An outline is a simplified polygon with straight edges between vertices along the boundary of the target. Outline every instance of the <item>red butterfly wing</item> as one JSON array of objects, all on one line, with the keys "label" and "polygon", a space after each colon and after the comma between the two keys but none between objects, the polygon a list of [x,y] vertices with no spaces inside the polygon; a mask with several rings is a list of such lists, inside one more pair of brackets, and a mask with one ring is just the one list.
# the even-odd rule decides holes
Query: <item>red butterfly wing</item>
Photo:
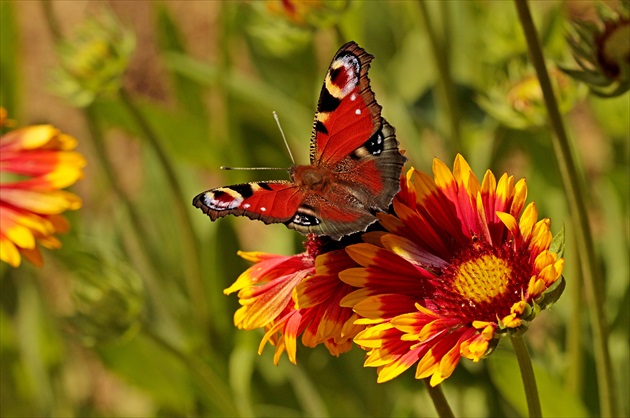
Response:
[{"label": "red butterfly wing", "polygon": [[270,181],[268,182],[254,182],[222,187],[206,191],[196,196],[193,200],[193,205],[199,208],[213,220],[229,215],[244,216],[262,221],[266,223],[285,223],[293,219],[304,199],[304,191],[291,182],[285,181]]},{"label": "red butterfly wing", "polygon": [[[372,220],[372,215],[359,208],[326,201],[322,196],[290,182],[282,181],[272,181],[270,182],[256,182],[233,185],[209,190],[198,195],[193,200],[193,205],[199,208],[213,220],[229,215],[244,216],[267,223],[285,223],[289,228],[294,229],[302,233],[314,233],[320,235],[328,235],[338,240],[343,236],[356,231],[347,228],[349,224],[360,218],[365,224]],[[319,220],[335,218],[336,222],[329,224]]]},{"label": "red butterfly wing", "polygon": [[333,59],[328,71],[320,94],[311,141],[311,164],[333,166],[365,143],[381,126],[381,107],[376,102],[367,75],[373,57],[355,43],[351,42],[341,47]]}]

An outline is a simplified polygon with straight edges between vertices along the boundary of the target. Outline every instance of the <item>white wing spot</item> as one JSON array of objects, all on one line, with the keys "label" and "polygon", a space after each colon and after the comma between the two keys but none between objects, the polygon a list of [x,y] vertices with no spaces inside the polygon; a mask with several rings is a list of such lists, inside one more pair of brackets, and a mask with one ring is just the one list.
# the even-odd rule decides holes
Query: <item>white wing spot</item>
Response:
[{"label": "white wing spot", "polygon": [[251,205],[248,203],[244,204],[243,207],[244,209],[248,209]]},{"label": "white wing spot", "polygon": [[220,211],[225,210],[230,210],[238,207],[242,203],[243,199],[240,195],[232,200],[227,201],[223,200],[215,199],[213,193],[207,193],[203,199],[203,203],[211,209]]},{"label": "white wing spot", "polygon": [[267,210],[265,207],[261,207],[260,209],[263,213],[264,212]]},{"label": "white wing spot", "polygon": [[355,93],[353,93],[350,98],[351,101],[355,101],[357,97]]},{"label": "white wing spot", "polygon": [[362,109],[356,109],[355,112],[355,114],[360,115],[362,113],[361,110]]}]

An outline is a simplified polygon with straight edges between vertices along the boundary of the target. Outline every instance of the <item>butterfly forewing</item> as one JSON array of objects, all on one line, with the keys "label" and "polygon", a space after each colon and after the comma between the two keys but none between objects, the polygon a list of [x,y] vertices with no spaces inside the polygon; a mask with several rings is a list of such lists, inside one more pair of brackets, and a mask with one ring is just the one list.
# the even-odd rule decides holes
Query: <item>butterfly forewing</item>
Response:
[{"label": "butterfly forewing", "polygon": [[381,121],[381,107],[376,103],[367,74],[373,57],[355,43],[351,42],[341,47],[333,59],[326,75],[318,103],[311,139],[311,164],[320,164],[333,165],[359,147],[379,129]]},{"label": "butterfly forewing", "polygon": [[254,182],[222,187],[206,191],[196,196],[193,200],[193,205],[199,208],[213,220],[229,215],[246,216],[252,219],[261,220],[266,223],[283,223],[291,220],[304,200],[303,191],[293,183],[286,181],[271,181],[267,182]]}]

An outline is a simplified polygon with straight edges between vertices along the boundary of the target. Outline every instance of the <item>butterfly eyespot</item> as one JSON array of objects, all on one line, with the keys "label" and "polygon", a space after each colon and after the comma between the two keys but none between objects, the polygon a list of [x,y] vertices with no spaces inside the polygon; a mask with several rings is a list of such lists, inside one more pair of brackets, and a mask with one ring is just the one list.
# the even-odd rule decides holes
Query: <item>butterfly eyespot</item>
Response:
[{"label": "butterfly eyespot", "polygon": [[301,213],[296,213],[293,218],[291,222],[297,225],[306,226],[311,226],[318,225],[320,224],[320,220],[316,217],[314,216]]},{"label": "butterfly eyespot", "polygon": [[384,150],[384,137],[381,130],[379,130],[370,137],[362,146],[355,150],[351,156],[356,159],[360,159],[368,155],[379,156]]},{"label": "butterfly eyespot", "polygon": [[242,203],[243,199],[242,195],[228,188],[222,188],[211,192],[207,192],[201,195],[200,198],[201,203],[210,209],[220,211],[230,210],[238,207]]},{"label": "butterfly eyespot", "polygon": [[384,140],[382,132],[379,129],[364,145],[371,154],[376,156],[381,154],[384,150]]}]

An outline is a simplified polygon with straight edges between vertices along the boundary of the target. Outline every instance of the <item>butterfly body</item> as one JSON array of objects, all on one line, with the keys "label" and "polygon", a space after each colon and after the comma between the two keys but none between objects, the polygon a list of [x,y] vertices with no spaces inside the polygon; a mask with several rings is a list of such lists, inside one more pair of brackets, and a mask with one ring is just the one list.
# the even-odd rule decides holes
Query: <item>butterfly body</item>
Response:
[{"label": "butterfly body", "polygon": [[311,138],[310,165],[297,165],[289,168],[290,181],[253,182],[218,188],[203,192],[194,198],[193,204],[204,211],[213,220],[228,215],[245,216],[268,223],[282,223],[302,233],[325,235],[337,240],[345,235],[364,230],[376,220],[375,212],[387,210],[395,193],[399,190],[399,179],[406,159],[399,151],[394,129],[381,115],[381,110],[370,87],[367,73],[372,57],[353,41],[340,48],[329,67],[321,92]]}]

